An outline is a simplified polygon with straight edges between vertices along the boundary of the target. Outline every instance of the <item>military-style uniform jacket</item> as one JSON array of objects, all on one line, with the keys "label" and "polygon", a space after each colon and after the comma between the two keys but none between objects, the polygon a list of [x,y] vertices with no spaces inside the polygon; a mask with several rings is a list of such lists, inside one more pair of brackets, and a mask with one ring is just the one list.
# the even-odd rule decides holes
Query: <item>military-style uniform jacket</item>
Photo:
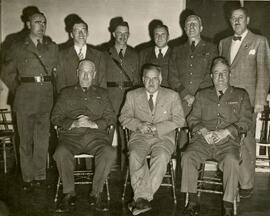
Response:
[{"label": "military-style uniform jacket", "polygon": [[59,126],[64,132],[68,134],[77,133],[83,133],[90,128],[75,128],[69,131],[69,129],[75,119],[76,120],[79,115],[83,115],[88,116],[91,121],[94,121],[98,125],[98,129],[92,129],[93,133],[98,130],[105,130],[106,135],[106,129],[110,124],[115,124],[116,120],[116,116],[114,112],[106,90],[99,87],[91,86],[85,93],[79,85],[68,87],[62,90],[53,109],[51,120],[53,124]]},{"label": "military-style uniform jacket", "polygon": [[[59,69],[57,75],[57,88],[58,92],[63,88],[68,86],[72,86],[76,84],[78,81],[77,73],[77,69],[79,61],[79,58],[75,50],[74,46],[72,46],[68,48],[60,51],[60,64]],[[106,88],[105,66],[105,58],[102,52],[99,51],[93,48],[89,45],[87,45],[86,54],[85,58],[90,60],[95,64],[96,70],[96,76],[94,82],[95,85]]]},{"label": "military-style uniform jacket", "polygon": [[165,87],[167,87],[169,86],[168,82],[169,64],[169,59],[171,58],[172,54],[172,49],[169,47],[165,55],[162,59],[158,59],[156,56],[155,51],[155,47],[150,47],[141,51],[139,55],[139,66],[140,72],[142,72],[141,70],[143,65],[146,63],[151,63],[159,65],[161,67],[162,77],[162,81],[161,85]]},{"label": "military-style uniform jacket", "polygon": [[[7,54],[4,64],[2,68],[2,78],[5,83],[8,87],[11,92],[16,92],[15,96],[14,105],[15,110],[17,111],[29,113],[44,112],[50,112],[53,102],[53,86],[51,82],[39,82],[41,83],[33,82],[19,82],[24,77],[47,76],[52,77],[57,64],[58,58],[58,48],[56,44],[46,37],[43,38],[43,42],[41,50],[38,50],[35,45],[32,41],[28,35],[24,40],[16,44],[10,49],[10,53]],[[40,61],[43,63],[47,70],[45,70]]]},{"label": "military-style uniform jacket", "polygon": [[126,86],[110,87],[110,83],[121,85],[121,83],[129,82],[129,80],[130,79],[133,84],[133,85],[137,85],[140,79],[139,76],[139,62],[138,55],[134,48],[127,46],[122,63],[122,66],[126,72],[129,78],[126,77],[122,71],[116,64],[112,59],[113,57],[116,61],[121,62],[121,61],[119,57],[116,48],[114,47],[109,48],[109,50],[105,52],[106,58],[106,73],[107,85],[109,89],[109,96],[112,102],[113,106],[114,109],[117,114],[119,114],[121,105],[123,103],[124,97],[126,90],[132,88],[132,86]]},{"label": "military-style uniform jacket", "polygon": [[191,112],[187,119],[188,124],[191,129],[195,140],[199,137],[204,140],[201,135],[197,135],[198,130],[205,127],[206,129],[211,130],[228,129],[234,138],[235,139],[231,139],[233,143],[239,145],[239,138],[238,133],[242,131],[246,132],[251,128],[252,122],[252,109],[249,98],[248,94],[244,89],[233,87],[228,87],[221,99],[218,98],[217,93],[214,87],[210,87],[205,89],[198,92],[196,96],[192,111]]},{"label": "military-style uniform jacket", "polygon": [[200,40],[195,49],[193,53],[188,42],[175,48],[174,48],[172,56],[170,60],[169,67],[169,84],[171,88],[179,92],[180,96],[183,98],[188,94],[195,95],[198,90],[207,87],[212,86],[212,81],[210,75],[210,69],[212,60],[217,54],[217,48],[213,44]]}]

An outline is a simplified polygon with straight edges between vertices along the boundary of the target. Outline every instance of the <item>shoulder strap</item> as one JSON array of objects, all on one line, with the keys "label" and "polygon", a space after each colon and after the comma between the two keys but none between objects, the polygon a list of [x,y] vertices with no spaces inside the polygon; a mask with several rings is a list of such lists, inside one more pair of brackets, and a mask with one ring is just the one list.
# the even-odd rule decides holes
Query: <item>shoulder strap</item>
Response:
[{"label": "shoulder strap", "polygon": [[113,61],[123,73],[129,82],[133,82],[132,81],[125,69],[123,68],[120,62],[113,57],[111,52],[108,50],[108,52]]},{"label": "shoulder strap", "polygon": [[43,68],[45,73],[48,75],[49,75],[49,73],[45,65],[37,54],[38,53],[32,52],[34,55],[36,57]]}]

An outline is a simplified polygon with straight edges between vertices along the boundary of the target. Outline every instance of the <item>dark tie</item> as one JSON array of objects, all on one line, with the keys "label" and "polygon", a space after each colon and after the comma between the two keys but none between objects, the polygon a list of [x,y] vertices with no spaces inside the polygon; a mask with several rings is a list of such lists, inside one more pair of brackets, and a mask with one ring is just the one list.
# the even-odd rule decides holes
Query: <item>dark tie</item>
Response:
[{"label": "dark tie", "polygon": [[194,52],[196,46],[195,45],[195,41],[192,41],[191,46],[191,51]]},{"label": "dark tie", "polygon": [[241,41],[242,37],[240,36],[233,36],[233,40],[236,41],[238,40]]},{"label": "dark tie", "polygon": [[37,43],[37,48],[40,52],[42,49],[42,44],[38,38]]},{"label": "dark tie", "polygon": [[149,100],[148,101],[151,112],[153,111],[154,105],[153,99],[153,95],[151,93]]},{"label": "dark tie", "polygon": [[119,54],[118,54],[120,59],[123,60],[124,56],[123,55],[123,49],[120,49]]},{"label": "dark tie", "polygon": [[219,91],[219,101],[221,99],[224,94],[223,91],[219,90],[218,93]]},{"label": "dark tie", "polygon": [[83,60],[84,58],[84,56],[82,52],[82,48],[80,48],[78,55],[79,60]]},{"label": "dark tie", "polygon": [[82,87],[84,93],[88,92],[87,91],[87,87]]},{"label": "dark tie", "polygon": [[162,60],[160,59],[163,59],[163,56],[161,48],[160,50],[159,48],[158,59]]}]

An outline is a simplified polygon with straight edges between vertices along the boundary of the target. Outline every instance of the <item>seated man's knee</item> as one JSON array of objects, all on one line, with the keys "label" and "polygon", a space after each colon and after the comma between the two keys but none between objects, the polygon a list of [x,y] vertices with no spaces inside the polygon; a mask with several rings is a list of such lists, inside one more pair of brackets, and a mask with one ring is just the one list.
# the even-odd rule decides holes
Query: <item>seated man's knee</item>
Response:
[{"label": "seated man's knee", "polygon": [[224,164],[238,165],[237,166],[239,165],[239,159],[236,155],[228,153],[228,154],[225,155],[224,160]]},{"label": "seated man's knee", "polygon": [[201,163],[201,162],[198,161],[197,163],[196,159],[198,158],[198,155],[196,155],[196,152],[190,151],[185,151],[182,156],[181,161],[181,167],[187,166],[191,166],[189,165],[194,164],[198,169],[199,167]]},{"label": "seated man's knee", "polygon": [[54,153],[53,157],[57,162],[57,160],[61,160],[69,157],[73,157],[72,153],[63,145],[59,145],[56,149],[55,153]]},{"label": "seated man's knee", "polygon": [[113,146],[109,145],[104,145],[103,148],[103,155],[107,158],[109,158],[113,160],[116,159],[117,154],[116,151],[116,150]]},{"label": "seated man's knee", "polygon": [[164,149],[160,148],[157,152],[154,153],[154,155],[151,155],[157,158],[157,160],[168,163],[171,157],[171,156],[168,151],[167,151]]}]

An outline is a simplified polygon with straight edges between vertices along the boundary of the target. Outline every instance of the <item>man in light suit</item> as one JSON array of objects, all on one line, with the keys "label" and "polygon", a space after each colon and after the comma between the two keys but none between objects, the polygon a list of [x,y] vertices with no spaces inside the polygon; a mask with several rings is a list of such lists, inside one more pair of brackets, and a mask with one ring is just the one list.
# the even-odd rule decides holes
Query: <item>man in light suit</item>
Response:
[{"label": "man in light suit", "polygon": [[268,43],[266,38],[253,33],[246,27],[249,23],[250,19],[245,8],[238,7],[232,9],[230,19],[231,25],[234,31],[234,36],[231,36],[220,41],[219,48],[220,55],[224,56],[231,63],[231,75],[230,84],[234,86],[243,88],[248,92],[251,102],[251,104],[254,108],[254,122],[252,130],[248,133],[243,151],[243,162],[240,168],[240,187],[241,185],[240,196],[244,198],[250,197],[254,184],[256,153],[255,128],[257,113],[262,111],[264,107],[269,88],[270,64],[270,52]]},{"label": "man in light suit", "polygon": [[[183,126],[185,121],[181,101],[179,96],[175,91],[160,87],[162,80],[161,71],[159,66],[152,64],[146,64],[143,68],[143,78],[144,88],[139,88],[135,90],[128,92],[124,106],[123,106],[119,120],[123,126],[131,130],[131,137],[128,144],[130,155],[129,160],[131,183],[134,193],[134,201],[128,206],[134,215],[151,210],[150,202],[158,189],[166,172],[168,163],[172,154],[175,149],[175,128]],[[151,153],[150,170],[148,167],[146,156]]]},{"label": "man in light suit", "polygon": [[59,69],[57,73],[57,91],[59,92],[62,88],[75,85],[77,82],[77,78],[76,71],[79,61],[83,59],[88,59],[95,63],[97,73],[94,81],[94,85],[106,88],[107,84],[106,85],[105,68],[105,58],[102,52],[99,51],[87,44],[88,32],[88,25],[84,21],[79,19],[74,22],[72,29],[71,36],[73,39],[73,46],[67,48],[60,51],[60,58]]}]

